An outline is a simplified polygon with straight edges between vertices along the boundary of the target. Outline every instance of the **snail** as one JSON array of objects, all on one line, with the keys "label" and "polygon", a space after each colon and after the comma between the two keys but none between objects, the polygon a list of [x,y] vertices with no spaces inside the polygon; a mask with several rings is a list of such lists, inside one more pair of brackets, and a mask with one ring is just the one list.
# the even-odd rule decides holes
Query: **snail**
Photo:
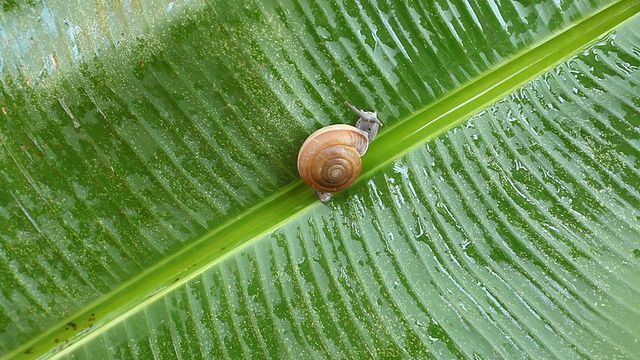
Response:
[{"label": "snail", "polygon": [[378,120],[376,112],[369,112],[357,109],[345,100],[345,105],[359,117],[355,127],[350,125],[342,124],[326,126],[316,131],[309,136],[300,148],[297,165],[299,173],[304,181],[311,186],[318,196],[321,202],[325,203],[331,200],[333,193],[344,189],[353,184],[360,174],[362,164],[361,158],[367,150],[370,142],[375,138],[382,123]]}]

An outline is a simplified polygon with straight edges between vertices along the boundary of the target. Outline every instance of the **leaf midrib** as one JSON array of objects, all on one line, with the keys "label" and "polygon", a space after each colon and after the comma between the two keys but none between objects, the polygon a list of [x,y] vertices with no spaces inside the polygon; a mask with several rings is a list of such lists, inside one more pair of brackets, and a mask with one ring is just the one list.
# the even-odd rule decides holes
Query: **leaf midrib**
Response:
[{"label": "leaf midrib", "polygon": [[[613,4],[516,56],[419,111],[409,118],[402,120],[392,127],[384,128],[364,159],[361,176],[357,183],[367,180],[398,158],[460,123],[549,69],[595,41],[618,25],[640,12],[640,2],[633,0],[623,0]],[[134,313],[140,308],[171,291],[216,263],[269,232],[313,206],[322,206],[303,181],[297,181],[200,238],[88,306],[80,312],[10,353],[8,357],[24,354],[25,349],[31,349],[33,356],[39,356],[50,350],[48,345],[53,343],[71,322],[79,323],[95,314],[108,314],[102,317],[98,315],[96,326],[103,330]],[[83,339],[89,340],[101,332],[95,330]],[[334,201],[341,201],[346,195],[338,195]]]}]

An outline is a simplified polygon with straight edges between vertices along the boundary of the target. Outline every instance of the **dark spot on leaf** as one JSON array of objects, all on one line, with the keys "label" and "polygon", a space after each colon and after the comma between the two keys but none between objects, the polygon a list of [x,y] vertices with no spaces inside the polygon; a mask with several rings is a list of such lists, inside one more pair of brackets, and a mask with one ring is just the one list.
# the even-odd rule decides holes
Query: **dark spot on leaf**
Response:
[{"label": "dark spot on leaf", "polygon": [[25,354],[32,354],[33,352],[33,348],[28,348],[25,352]]},{"label": "dark spot on leaf", "polygon": [[[77,324],[73,323],[75,322],[70,322],[66,325],[69,325],[74,331],[77,330]],[[68,331],[68,328],[67,329]]]}]

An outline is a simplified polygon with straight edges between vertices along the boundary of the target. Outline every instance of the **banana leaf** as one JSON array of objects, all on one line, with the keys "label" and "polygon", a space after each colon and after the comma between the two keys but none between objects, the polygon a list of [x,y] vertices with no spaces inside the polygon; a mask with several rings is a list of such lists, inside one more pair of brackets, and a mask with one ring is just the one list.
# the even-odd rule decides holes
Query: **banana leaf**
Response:
[{"label": "banana leaf", "polygon": [[[634,358],[640,351],[640,119],[640,1],[487,1],[165,1],[149,0],[105,2],[16,0],[2,2],[0,27],[0,358]],[[359,181],[324,205],[298,176],[296,162],[299,147],[310,133],[332,123],[354,124],[357,118],[342,102],[378,113],[384,125],[364,157]]]}]

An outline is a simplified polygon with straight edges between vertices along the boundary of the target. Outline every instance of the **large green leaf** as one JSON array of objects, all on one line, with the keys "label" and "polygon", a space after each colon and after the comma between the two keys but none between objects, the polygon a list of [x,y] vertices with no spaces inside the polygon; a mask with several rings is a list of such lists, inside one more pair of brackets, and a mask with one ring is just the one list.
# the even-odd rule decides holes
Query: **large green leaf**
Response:
[{"label": "large green leaf", "polygon": [[[227,2],[7,2],[0,21],[0,68],[2,83],[0,140],[0,356],[133,357],[443,357],[632,357],[639,352],[640,220],[639,169],[640,85],[640,1],[617,2],[573,1],[509,2],[309,2],[305,1]],[[310,132],[328,123],[355,122],[342,101],[378,111],[386,126],[365,157],[362,179],[328,205],[320,205],[294,171],[298,147]]]}]

